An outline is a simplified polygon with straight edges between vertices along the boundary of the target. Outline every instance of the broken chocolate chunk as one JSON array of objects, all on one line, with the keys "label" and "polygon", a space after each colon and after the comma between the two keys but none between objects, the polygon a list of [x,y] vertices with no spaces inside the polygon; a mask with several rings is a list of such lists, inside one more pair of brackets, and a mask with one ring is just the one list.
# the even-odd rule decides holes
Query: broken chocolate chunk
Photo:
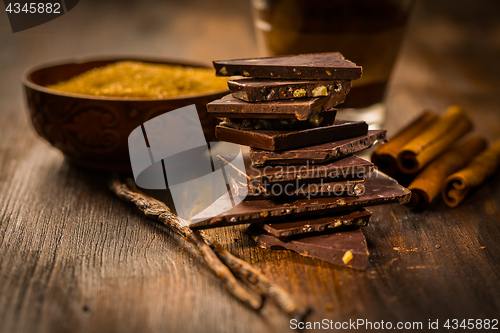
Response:
[{"label": "broken chocolate chunk", "polygon": [[287,238],[299,236],[303,236],[307,234],[315,234],[335,229],[335,230],[349,228],[359,228],[367,225],[372,214],[371,212],[363,208],[362,210],[349,212],[340,212],[326,215],[320,215],[305,219],[291,220],[284,222],[261,223],[256,224],[272,235],[279,238]]},{"label": "broken chocolate chunk", "polygon": [[207,104],[207,109],[208,113],[216,117],[229,118],[274,118],[272,119],[294,118],[302,121],[307,120],[319,113],[324,112],[335,112],[336,110],[330,106],[330,97],[301,98],[258,103],[252,103],[240,100],[229,94],[220,99],[211,102]]},{"label": "broken chocolate chunk", "polygon": [[285,150],[277,152],[254,148],[250,148],[250,158],[253,166],[257,166],[291,164],[320,163],[324,163],[338,159],[363,150],[369,148],[377,142],[386,142],[386,130],[369,130],[367,134],[347,139],[320,144],[297,149]]},{"label": "broken chocolate chunk", "polygon": [[360,78],[362,74],[362,67],[358,66],[354,63],[345,59],[341,53],[337,52],[327,52],[323,53],[315,53],[273,57],[213,61],[217,76],[242,76],[256,78],[308,79],[321,80],[355,80]]},{"label": "broken chocolate chunk", "polygon": [[335,120],[333,125],[324,126],[303,130],[244,130],[229,128],[226,126],[216,126],[216,137],[220,140],[262,149],[272,151],[288,150],[303,147],[360,136],[366,135],[368,131],[368,125],[362,121],[353,121]]},{"label": "broken chocolate chunk", "polygon": [[360,229],[346,231],[328,234],[311,236],[295,239],[283,240],[268,233],[263,230],[257,230],[256,226],[253,226],[249,232],[252,237],[261,248],[272,249],[285,249],[293,251],[304,256],[328,262],[337,265],[349,267],[357,269],[366,269],[369,254],[365,237]]},{"label": "broken chocolate chunk", "polygon": [[325,96],[336,97],[336,105],[342,103],[351,87],[351,82],[346,80],[331,81],[317,80],[289,80],[257,79],[243,78],[243,79],[228,80],[228,86],[231,92],[234,97],[249,102],[259,102],[298,98],[299,97],[327,97]]},{"label": "broken chocolate chunk", "polygon": [[[367,206],[372,206],[391,203],[397,203],[404,204],[410,201],[411,191],[398,184],[397,181],[378,171],[375,171],[365,176],[365,191],[361,196],[339,197],[315,197],[310,199],[271,197],[267,199],[255,200],[244,200],[237,205],[221,214],[214,217],[199,214],[191,220],[190,228],[208,228],[250,223],[264,222],[292,217],[309,216],[320,213],[328,213],[337,211],[354,210]],[[222,196],[216,204],[231,206],[231,203],[224,202],[230,199],[226,196]]]}]

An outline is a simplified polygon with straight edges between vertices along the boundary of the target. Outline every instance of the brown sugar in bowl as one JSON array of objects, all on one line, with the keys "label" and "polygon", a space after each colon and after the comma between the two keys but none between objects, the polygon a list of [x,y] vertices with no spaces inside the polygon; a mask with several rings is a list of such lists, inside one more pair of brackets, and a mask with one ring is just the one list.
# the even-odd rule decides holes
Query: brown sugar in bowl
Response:
[{"label": "brown sugar in bowl", "polygon": [[134,57],[108,59],[67,61],[63,63],[36,66],[26,70],[22,77],[22,83],[25,89],[26,97],[32,122],[37,133],[61,151],[71,163],[84,167],[101,170],[124,171],[131,171],[128,149],[128,137],[131,132],[146,121],[166,112],[195,103],[207,142],[215,140],[215,127],[217,120],[206,112],[206,104],[227,94],[227,90],[209,93],[157,99],[150,99],[130,97],[114,97],[85,95],[62,92],[47,88],[46,86],[67,80],[91,69],[119,61],[130,60],[161,64],[208,68],[199,64],[150,58]]}]

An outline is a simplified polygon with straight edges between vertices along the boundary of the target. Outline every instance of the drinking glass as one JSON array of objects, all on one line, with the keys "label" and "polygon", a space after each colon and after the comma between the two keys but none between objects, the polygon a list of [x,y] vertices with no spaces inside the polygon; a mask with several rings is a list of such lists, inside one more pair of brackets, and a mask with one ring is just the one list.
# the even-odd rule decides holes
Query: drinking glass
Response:
[{"label": "drinking glass", "polygon": [[338,117],[342,119],[367,121],[372,129],[380,128],[385,119],[385,106],[383,101],[386,89],[404,34],[405,28],[414,0],[252,0],[253,14],[259,48],[263,56],[274,56],[305,53],[339,51],[348,59],[363,67],[363,75],[361,79],[353,81],[353,85],[344,103],[340,105]]}]

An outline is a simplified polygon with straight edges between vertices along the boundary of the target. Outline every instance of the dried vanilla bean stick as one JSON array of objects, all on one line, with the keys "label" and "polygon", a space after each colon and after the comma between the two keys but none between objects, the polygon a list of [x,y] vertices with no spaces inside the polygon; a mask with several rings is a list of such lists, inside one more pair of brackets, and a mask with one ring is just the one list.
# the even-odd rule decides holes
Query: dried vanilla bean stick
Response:
[{"label": "dried vanilla bean stick", "polygon": [[[187,228],[189,233],[195,238],[194,242],[203,242],[204,245],[208,244],[218,257],[233,273],[248,284],[256,289],[262,297],[268,297],[274,301],[284,312],[293,317],[303,319],[310,313],[310,309],[303,308],[296,303],[287,292],[275,285],[265,276],[251,265],[228,252],[225,248],[202,231],[193,231],[188,226],[189,223],[172,213],[166,204],[151,197],[143,193],[137,189],[134,182],[129,179],[127,181],[127,185],[120,183],[118,179],[113,179],[110,183],[110,188],[121,198],[127,201],[132,202],[149,217],[156,219],[170,227],[182,235],[190,242],[189,238],[185,237],[182,231],[177,230]],[[140,207],[136,198],[139,198],[144,201]],[[134,197],[136,201],[132,201]]]},{"label": "dried vanilla bean stick", "polygon": [[289,294],[279,287],[273,284],[269,279],[250,264],[245,261],[234,256],[230,253],[221,245],[216,241],[202,234],[203,239],[213,248],[217,255],[231,270],[235,274],[241,279],[252,285],[263,295],[271,299],[286,313],[290,316],[302,320],[309,314],[311,310],[300,306],[291,298]]},{"label": "dried vanilla bean stick", "polygon": [[211,248],[203,240],[199,235],[194,233],[188,226],[188,222],[173,214],[170,210],[164,203],[144,194],[132,191],[128,186],[120,182],[116,177],[109,181],[109,187],[119,198],[132,203],[148,217],[155,219],[163,223],[184,237],[188,242],[192,244],[205,261],[212,271],[219,277],[226,288],[238,299],[252,308],[257,310],[261,308],[263,304],[263,298],[256,295],[253,295],[246,291],[238,282],[227,266],[223,264]]}]

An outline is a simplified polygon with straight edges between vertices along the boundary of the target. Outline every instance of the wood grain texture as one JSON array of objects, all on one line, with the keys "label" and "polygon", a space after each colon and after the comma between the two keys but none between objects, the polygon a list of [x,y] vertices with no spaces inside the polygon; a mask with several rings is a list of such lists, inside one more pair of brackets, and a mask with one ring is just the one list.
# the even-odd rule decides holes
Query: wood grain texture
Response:
[{"label": "wood grain texture", "polygon": [[[192,0],[184,2],[110,2],[82,1],[68,14],[37,28],[12,35],[5,15],[0,15],[0,199],[0,332],[289,332],[289,320],[271,304],[266,304],[261,314],[251,311],[234,299],[181,239],[160,225],[145,218],[115,197],[107,188],[106,175],[77,168],[67,163],[60,153],[35,135],[29,121],[19,82],[22,71],[30,65],[45,61],[89,54],[143,53],[202,61],[256,56],[248,4],[243,1],[217,1],[213,4]],[[327,318],[338,321],[361,318],[369,320],[414,321],[454,318],[494,318],[500,311],[500,177],[498,173],[468,197],[457,209],[448,209],[440,200],[423,213],[413,213],[405,207],[394,205],[373,208],[372,221],[365,231],[371,255],[368,270],[363,272],[338,267],[289,252],[259,249],[245,233],[245,226],[209,230],[210,234],[232,253],[251,263],[300,301],[313,306],[312,321]],[[491,139],[500,137],[500,57],[498,5],[491,1],[468,7],[467,3],[420,1],[417,7],[388,92],[388,138],[426,108],[441,114],[451,104],[461,105],[475,123],[477,132]]]}]

